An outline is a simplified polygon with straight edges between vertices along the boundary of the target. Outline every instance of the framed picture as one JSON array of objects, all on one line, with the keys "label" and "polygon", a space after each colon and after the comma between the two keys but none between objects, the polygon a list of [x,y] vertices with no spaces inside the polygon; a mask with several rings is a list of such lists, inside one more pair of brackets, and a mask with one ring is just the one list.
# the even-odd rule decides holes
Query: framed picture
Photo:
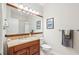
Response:
[{"label": "framed picture", "polygon": [[47,21],[46,25],[47,23],[47,29],[54,29],[54,18],[48,18]]},{"label": "framed picture", "polygon": [[41,21],[37,21],[36,24],[36,29],[41,29]]}]

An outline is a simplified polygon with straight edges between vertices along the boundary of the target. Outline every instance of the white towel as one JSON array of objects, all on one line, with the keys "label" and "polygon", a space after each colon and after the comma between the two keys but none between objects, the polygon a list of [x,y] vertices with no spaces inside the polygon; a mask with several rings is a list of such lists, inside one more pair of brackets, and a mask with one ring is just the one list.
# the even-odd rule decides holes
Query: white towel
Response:
[{"label": "white towel", "polygon": [[65,30],[64,33],[65,31],[65,35],[70,35],[70,30]]}]

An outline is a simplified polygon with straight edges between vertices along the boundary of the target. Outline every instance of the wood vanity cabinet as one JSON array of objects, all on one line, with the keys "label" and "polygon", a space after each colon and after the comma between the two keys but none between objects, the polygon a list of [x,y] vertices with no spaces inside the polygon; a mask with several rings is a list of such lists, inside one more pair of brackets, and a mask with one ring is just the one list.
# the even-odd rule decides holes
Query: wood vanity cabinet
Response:
[{"label": "wood vanity cabinet", "polygon": [[40,40],[36,40],[34,41],[33,41],[26,43],[21,44],[11,47],[8,48],[8,55],[40,55]]}]

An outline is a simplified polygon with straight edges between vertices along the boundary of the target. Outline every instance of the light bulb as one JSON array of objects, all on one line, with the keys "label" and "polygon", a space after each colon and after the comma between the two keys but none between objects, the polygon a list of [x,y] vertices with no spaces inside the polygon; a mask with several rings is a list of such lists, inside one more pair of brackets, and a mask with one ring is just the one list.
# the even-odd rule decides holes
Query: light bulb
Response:
[{"label": "light bulb", "polygon": [[16,10],[20,11],[22,10],[18,9]]},{"label": "light bulb", "polygon": [[19,5],[19,8],[23,9],[23,5]]},{"label": "light bulb", "polygon": [[35,13],[35,10],[33,10],[32,13]]},{"label": "light bulb", "polygon": [[39,12],[37,12],[35,13],[39,15]]},{"label": "light bulb", "polygon": [[24,10],[28,11],[28,7],[24,7]]},{"label": "light bulb", "polygon": [[38,14],[40,13],[34,10],[32,13],[37,14]]},{"label": "light bulb", "polygon": [[27,10],[30,12],[32,12],[32,9]]},{"label": "light bulb", "polygon": [[27,14],[30,14],[28,11]]},{"label": "light bulb", "polygon": [[18,5],[20,4],[15,4],[16,7],[20,6]]},{"label": "light bulb", "polygon": [[25,13],[25,11],[22,12]]}]

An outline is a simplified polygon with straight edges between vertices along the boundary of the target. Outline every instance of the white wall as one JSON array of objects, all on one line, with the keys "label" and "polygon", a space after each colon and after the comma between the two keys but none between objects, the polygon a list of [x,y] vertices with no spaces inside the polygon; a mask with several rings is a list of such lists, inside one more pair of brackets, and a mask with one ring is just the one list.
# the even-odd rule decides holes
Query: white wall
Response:
[{"label": "white wall", "polygon": [[[74,36],[74,48],[69,48],[62,46],[62,42],[61,44],[62,40],[61,30],[60,32],[59,29],[73,29],[74,30],[79,29],[79,4],[46,4],[44,7],[44,11],[43,9],[44,13],[43,15],[44,17],[44,21],[43,19],[44,25],[44,29],[43,27],[44,31],[44,36],[47,43],[52,46],[53,50],[52,52],[55,54],[79,54],[79,32],[77,31],[75,31]],[[54,24],[55,22],[54,27],[56,28],[52,29],[46,29],[46,19],[49,18],[50,18],[53,17],[55,18]]]},{"label": "white wall", "polygon": [[[1,53],[2,49],[1,51],[2,47],[2,16],[1,14],[0,17],[0,55]],[[0,13],[2,14],[2,5],[0,3]]]}]

